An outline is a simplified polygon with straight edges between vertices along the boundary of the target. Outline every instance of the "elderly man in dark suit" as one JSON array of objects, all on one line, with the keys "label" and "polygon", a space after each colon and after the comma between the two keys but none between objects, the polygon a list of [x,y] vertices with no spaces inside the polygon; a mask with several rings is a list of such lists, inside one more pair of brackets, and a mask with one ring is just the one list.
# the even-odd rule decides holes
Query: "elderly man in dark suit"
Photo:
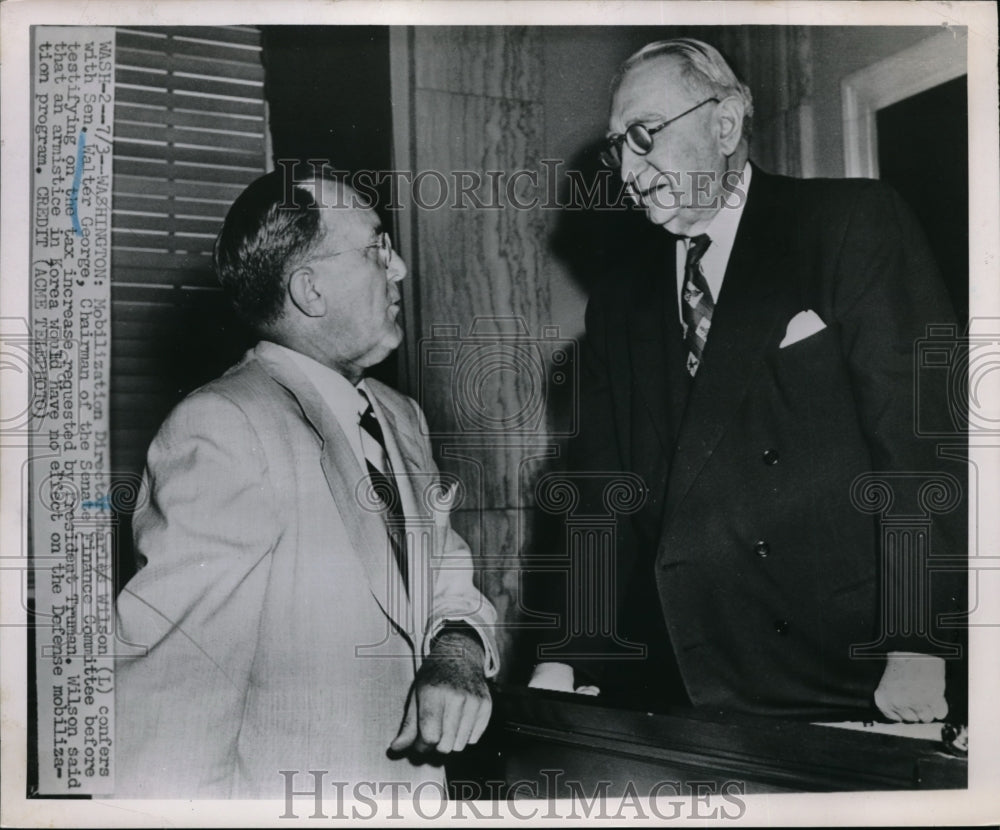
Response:
[{"label": "elderly man in dark suit", "polygon": [[[619,170],[628,192],[653,226],[635,258],[594,291],[588,307],[578,468],[600,472],[626,471],[640,475],[645,487],[643,508],[618,522],[615,553],[617,641],[643,645],[646,659],[578,662],[576,683],[596,674],[605,696],[648,707],[678,703],[789,716],[880,712],[892,720],[928,721],[946,716],[944,656],[956,653],[940,613],[961,611],[963,579],[889,557],[878,523],[857,499],[859,476],[882,473],[900,503],[914,496],[921,475],[941,473],[934,445],[915,435],[913,353],[928,323],[952,321],[950,302],[914,218],[892,190],[876,181],[798,180],[770,175],[748,162],[752,96],[714,47],[692,39],[652,43],[626,61],[614,85],[605,163]],[[962,510],[954,510],[930,528],[936,554],[965,556]],[[930,589],[893,604],[910,574]],[[567,653],[598,657],[601,645],[581,638]],[[533,685],[554,686],[552,664],[537,668]],[[944,396],[927,405],[944,408]]]}]

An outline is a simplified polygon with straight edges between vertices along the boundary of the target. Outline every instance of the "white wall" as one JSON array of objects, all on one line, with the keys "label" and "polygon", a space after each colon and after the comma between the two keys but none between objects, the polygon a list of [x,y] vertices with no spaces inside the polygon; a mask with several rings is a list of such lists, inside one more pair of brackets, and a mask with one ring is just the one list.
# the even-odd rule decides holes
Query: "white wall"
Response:
[{"label": "white wall", "polygon": [[843,141],[843,128],[840,84],[844,77],[940,32],[940,27],[817,27],[812,30],[812,45],[814,62],[813,93],[816,177],[841,177],[845,176]]}]

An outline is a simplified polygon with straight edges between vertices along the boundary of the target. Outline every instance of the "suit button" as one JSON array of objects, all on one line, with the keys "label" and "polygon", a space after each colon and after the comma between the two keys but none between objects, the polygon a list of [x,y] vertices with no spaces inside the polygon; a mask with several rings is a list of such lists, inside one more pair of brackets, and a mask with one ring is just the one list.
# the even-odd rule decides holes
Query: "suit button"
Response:
[{"label": "suit button", "polygon": [[762,558],[767,557],[770,551],[769,544],[763,540],[758,540],[754,546],[754,550],[757,555]]},{"label": "suit button", "polygon": [[762,459],[765,464],[769,466],[775,465],[779,459],[779,452],[773,449],[766,449],[762,455]]},{"label": "suit button", "polygon": [[783,635],[787,633],[789,625],[786,620],[779,620],[775,622],[775,630],[779,635]]}]

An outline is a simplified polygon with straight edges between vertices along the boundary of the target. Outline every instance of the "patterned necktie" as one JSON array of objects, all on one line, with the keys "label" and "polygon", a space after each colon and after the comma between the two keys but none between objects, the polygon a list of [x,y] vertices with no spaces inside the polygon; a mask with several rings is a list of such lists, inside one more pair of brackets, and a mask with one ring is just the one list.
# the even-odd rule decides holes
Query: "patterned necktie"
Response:
[{"label": "patterned necktie", "polygon": [[684,281],[682,292],[682,312],[687,350],[687,370],[693,378],[699,367],[710,327],[715,303],[700,265],[700,260],[711,243],[710,238],[704,234],[691,238],[687,252]]},{"label": "patterned necktie", "polygon": [[408,585],[408,570],[404,535],[405,527],[399,490],[388,458],[383,431],[368,397],[362,389],[358,388],[358,392],[362,399],[363,409],[360,410],[360,433],[367,470],[373,489],[387,510],[386,520],[389,539],[401,574],[404,586]]}]

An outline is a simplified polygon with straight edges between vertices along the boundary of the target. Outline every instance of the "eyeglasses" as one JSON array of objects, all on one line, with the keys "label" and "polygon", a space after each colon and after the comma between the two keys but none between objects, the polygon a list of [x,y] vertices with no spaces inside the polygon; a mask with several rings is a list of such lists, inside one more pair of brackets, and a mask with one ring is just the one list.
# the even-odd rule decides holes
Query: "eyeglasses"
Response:
[{"label": "eyeglasses", "polygon": [[378,253],[380,262],[383,267],[388,268],[393,259],[393,249],[391,239],[388,232],[381,232],[377,241],[367,245],[335,252],[325,255],[327,257],[332,257],[347,253],[368,250],[374,248],[378,249]]},{"label": "eyeglasses", "polygon": [[622,162],[621,148],[625,141],[631,150],[638,155],[646,155],[653,149],[653,136],[664,128],[710,102],[719,102],[718,98],[712,97],[702,101],[676,116],[665,121],[653,127],[648,127],[638,122],[629,125],[624,134],[613,134],[607,138],[608,146],[600,154],[600,160],[606,166],[613,169],[620,169]]}]

